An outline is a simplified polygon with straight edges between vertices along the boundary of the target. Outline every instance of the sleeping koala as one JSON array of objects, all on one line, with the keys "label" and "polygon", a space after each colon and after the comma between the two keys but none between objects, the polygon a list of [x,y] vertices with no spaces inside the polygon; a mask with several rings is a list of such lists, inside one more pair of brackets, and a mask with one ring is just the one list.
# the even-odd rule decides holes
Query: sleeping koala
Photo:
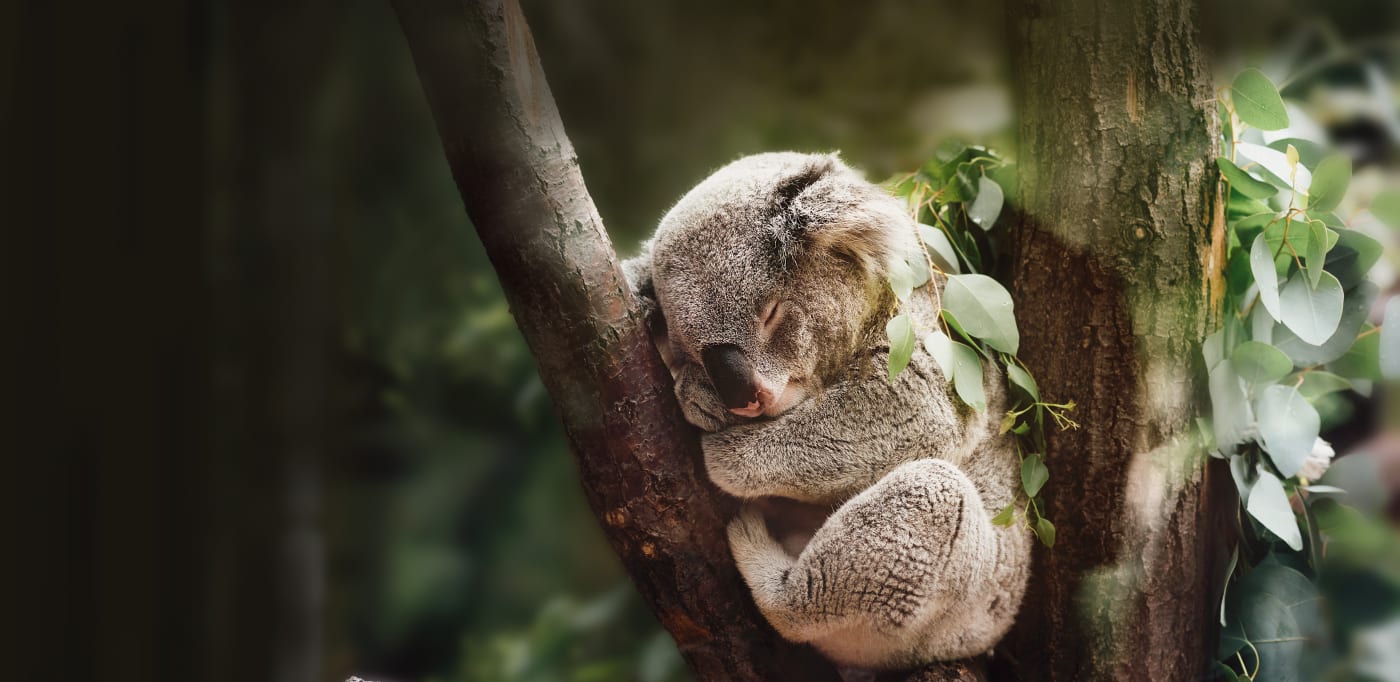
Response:
[{"label": "sleeping koala", "polygon": [[[838,664],[867,668],[905,668],[987,652],[1004,635],[1016,615],[1028,573],[1031,542],[1022,524],[996,528],[989,519],[1016,498],[1020,470],[1010,435],[1000,435],[998,417],[1005,411],[1001,375],[989,365],[986,377],[987,410],[979,413],[957,401],[934,358],[922,347],[892,385],[887,379],[885,325],[896,305],[886,281],[890,263],[917,248],[914,224],[896,200],[830,155],[772,153],[740,158],[702,182],[669,211],[640,256],[623,264],[630,283],[647,308],[652,329],[687,419],[702,429],[706,468],[717,486],[750,502],[728,529],[733,556],[761,611],[784,638],[812,644]],[[782,544],[769,533],[759,499],[777,496],[834,509],[808,537]],[[902,306],[924,331],[936,328],[936,309],[922,289]]]}]

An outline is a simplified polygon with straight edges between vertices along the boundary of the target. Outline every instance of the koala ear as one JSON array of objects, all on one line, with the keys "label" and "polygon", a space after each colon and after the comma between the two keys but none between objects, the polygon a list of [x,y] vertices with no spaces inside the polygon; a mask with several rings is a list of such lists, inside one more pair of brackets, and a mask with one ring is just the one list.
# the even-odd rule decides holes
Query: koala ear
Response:
[{"label": "koala ear", "polygon": [[795,231],[787,237],[800,243],[786,244],[788,253],[831,254],[853,261],[870,274],[888,275],[891,262],[905,252],[913,236],[914,227],[893,198],[880,188],[866,181],[854,171],[842,164],[835,154],[815,156],[804,169],[779,183],[778,193],[789,228]]}]

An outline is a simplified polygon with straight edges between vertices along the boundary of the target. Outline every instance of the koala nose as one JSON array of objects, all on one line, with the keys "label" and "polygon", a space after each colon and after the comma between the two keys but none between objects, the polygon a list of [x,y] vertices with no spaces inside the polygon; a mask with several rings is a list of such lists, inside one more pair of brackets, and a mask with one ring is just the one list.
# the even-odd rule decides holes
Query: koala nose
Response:
[{"label": "koala nose", "polygon": [[718,344],[705,347],[701,353],[702,363],[716,390],[726,407],[732,410],[745,410],[762,401],[754,370],[748,359],[739,347],[731,344]]}]

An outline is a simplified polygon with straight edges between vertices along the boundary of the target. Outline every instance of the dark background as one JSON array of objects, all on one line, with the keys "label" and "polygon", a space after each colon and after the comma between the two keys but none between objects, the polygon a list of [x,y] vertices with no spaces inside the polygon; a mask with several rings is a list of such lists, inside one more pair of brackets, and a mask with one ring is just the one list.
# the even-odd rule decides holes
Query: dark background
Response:
[{"label": "dark background", "polygon": [[[199,1],[120,5],[26,2],[0,4],[3,244],[6,461],[7,616],[23,633],[5,673],[18,679],[329,680],[355,674],[402,680],[672,680],[685,676],[674,648],[627,583],[584,503],[558,424],[458,199],[393,12],[377,0],[261,2]],[[526,15],[590,189],[621,253],[628,254],[673,201],[713,168],[741,154],[775,149],[836,150],[877,178],[920,164],[942,141],[956,137],[1015,151],[1000,2],[629,2],[525,0]],[[1392,2],[1250,2],[1204,10],[1205,37],[1226,75],[1245,63],[1267,63],[1324,31],[1350,46],[1395,33],[1400,11]],[[1383,135],[1373,148],[1385,162],[1394,143]]]}]

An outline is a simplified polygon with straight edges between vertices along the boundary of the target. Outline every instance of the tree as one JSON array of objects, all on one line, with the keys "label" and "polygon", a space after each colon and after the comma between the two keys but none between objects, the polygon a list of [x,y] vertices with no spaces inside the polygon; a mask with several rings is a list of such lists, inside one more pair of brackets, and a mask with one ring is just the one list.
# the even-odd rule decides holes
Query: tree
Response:
[{"label": "tree", "polygon": [[[1187,677],[1204,666],[1211,591],[1197,568],[1211,556],[1200,542],[1204,511],[1201,469],[1184,455],[1196,388],[1192,369],[1221,263],[1210,259],[1221,247],[1214,175],[1209,170],[1213,133],[1208,82],[1196,51],[1189,5],[1173,0],[1151,8],[1116,7],[1104,0],[1057,8],[1028,1],[1017,24],[1029,43],[1021,50],[1025,215],[1014,276],[1030,361],[1056,390],[1087,404],[1085,431],[1055,437],[1050,454],[1059,487],[1049,503],[1066,542],[1044,554],[1012,651],[1022,677],[1073,677],[1077,672],[1164,671]],[[695,433],[681,421],[666,372],[651,346],[564,133],[521,11],[515,1],[396,0],[395,4],[460,192],[567,432],[590,504],[634,582],[700,679],[830,679],[835,672],[808,649],[785,643],[762,621],[730,561],[722,530],[734,507],[704,478]],[[1087,584],[1119,589],[1100,628],[1078,625],[1078,590]],[[916,679],[946,679],[980,675],[980,662],[934,666]],[[1055,75],[1081,73],[1061,100]],[[1091,354],[1071,344],[1083,339],[1099,345]],[[1140,664],[1125,654],[1146,645]],[[1167,390],[1148,392],[1156,381],[1170,381]],[[1059,315],[1068,305],[1079,317]]]},{"label": "tree", "polygon": [[1233,508],[1233,492],[1211,493],[1210,479],[1218,480],[1192,436],[1203,374],[1199,343],[1213,326],[1223,289],[1224,223],[1213,160],[1218,132],[1211,83],[1199,49],[1191,2],[1122,3],[1111,0],[1016,0],[1010,5],[1020,126],[1020,206],[1022,213],[1011,282],[1025,342],[1021,357],[1061,399],[1078,400],[1077,418],[1086,428],[1052,435],[1047,459],[1054,477],[1046,500],[1064,541],[1052,551],[1042,551],[1009,649],[1024,672],[1039,679],[1187,679],[1199,676],[1211,660],[1222,553],[1213,545],[1232,535],[1217,514]]}]

